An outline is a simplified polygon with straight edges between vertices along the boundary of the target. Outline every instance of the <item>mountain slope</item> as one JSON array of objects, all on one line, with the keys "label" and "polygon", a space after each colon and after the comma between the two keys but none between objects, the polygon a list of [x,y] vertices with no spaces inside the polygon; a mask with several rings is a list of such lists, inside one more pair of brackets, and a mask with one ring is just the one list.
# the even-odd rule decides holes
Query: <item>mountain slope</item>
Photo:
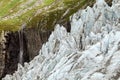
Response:
[{"label": "mountain slope", "polygon": [[[95,4],[95,0],[77,0],[18,0],[20,1],[14,0],[1,0],[0,3],[0,31],[2,30],[17,31],[22,28],[20,27],[25,24],[27,28],[34,27],[39,27],[40,29],[49,30],[53,29],[56,23],[62,23],[68,19],[70,15],[77,11],[77,10],[81,8],[85,8],[88,5],[93,5],[94,2]],[[110,0],[105,0],[109,3],[112,1]],[[47,26],[50,25],[52,26]]]},{"label": "mountain slope", "polygon": [[69,34],[63,26],[57,25],[56,25],[55,29],[50,36],[48,42],[45,43],[39,53],[39,55],[34,58],[30,63],[25,63],[23,68],[19,63],[18,68],[18,70],[12,75],[8,75],[2,80],[120,80],[120,29],[120,1],[118,0],[113,0],[113,4],[110,8],[104,1],[105,0],[97,0],[92,9],[90,6],[83,10],[81,10],[76,13],[72,16],[70,17],[71,25],[71,31]]},{"label": "mountain slope", "polygon": [[[14,0],[1,0],[0,3],[1,4],[0,7],[0,30],[5,30],[16,31],[20,29],[23,24],[26,24],[27,27],[37,27],[39,23],[39,27],[41,27],[40,24],[43,25],[43,23],[45,28],[50,28],[50,26],[49,27],[46,25],[44,24],[46,23],[50,25],[52,26],[63,17],[67,17],[74,13],[74,12],[78,10],[78,6],[80,9],[80,7],[82,8],[89,4],[89,5],[94,3],[95,1],[96,0],[87,1],[89,0],[84,0],[82,1],[78,0],[72,1],[74,0],[18,0],[20,1]],[[55,17],[52,17],[53,16]],[[52,22],[53,21],[55,22]]]}]

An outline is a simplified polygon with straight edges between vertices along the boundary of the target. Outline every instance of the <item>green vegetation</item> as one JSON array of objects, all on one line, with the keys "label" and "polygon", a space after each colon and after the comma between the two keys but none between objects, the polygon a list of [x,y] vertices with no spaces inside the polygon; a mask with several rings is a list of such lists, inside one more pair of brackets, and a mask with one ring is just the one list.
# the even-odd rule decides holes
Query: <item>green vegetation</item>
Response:
[{"label": "green vegetation", "polygon": [[40,0],[1,0],[0,3],[0,30],[6,30],[15,31],[19,29],[20,29],[20,28],[23,23],[27,23],[29,22],[31,18],[33,18],[38,9],[44,8],[44,7],[53,3],[55,1],[53,0],[44,0],[43,2],[41,1],[40,3]]},{"label": "green vegetation", "polygon": [[48,5],[54,2],[56,0],[45,0],[43,1],[44,5]]},{"label": "green vegetation", "polygon": [[96,2],[94,1],[96,0],[0,0],[0,30],[6,30],[15,31],[19,30],[22,24],[26,23],[28,28],[32,27],[36,27],[42,31],[43,30],[49,30],[53,29],[54,25],[57,23],[63,23],[68,20],[70,15],[71,15],[77,11],[81,8],[84,8],[89,5],[89,6]]}]

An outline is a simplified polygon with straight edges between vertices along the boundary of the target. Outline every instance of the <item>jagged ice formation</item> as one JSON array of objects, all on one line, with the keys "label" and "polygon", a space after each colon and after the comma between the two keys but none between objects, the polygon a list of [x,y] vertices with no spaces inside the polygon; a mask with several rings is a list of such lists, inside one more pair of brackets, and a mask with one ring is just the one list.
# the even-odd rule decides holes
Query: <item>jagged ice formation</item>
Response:
[{"label": "jagged ice formation", "polygon": [[54,31],[52,33],[49,38],[48,42],[45,43],[40,51],[38,56],[37,56],[29,63],[24,63],[24,67],[22,67],[19,63],[18,66],[18,70],[12,75],[8,75],[2,80],[120,80],[120,1],[118,0],[113,0],[113,4],[110,8],[103,0],[97,0],[92,9],[90,6],[83,10],[81,10],[76,13],[72,16],[70,17],[71,23],[71,31],[69,34],[64,27],[57,24]]}]

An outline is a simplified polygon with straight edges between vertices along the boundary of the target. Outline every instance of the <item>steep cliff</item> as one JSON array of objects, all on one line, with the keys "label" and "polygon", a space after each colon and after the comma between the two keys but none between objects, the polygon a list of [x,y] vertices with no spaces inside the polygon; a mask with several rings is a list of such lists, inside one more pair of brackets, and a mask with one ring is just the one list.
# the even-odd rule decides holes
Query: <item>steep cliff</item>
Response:
[{"label": "steep cliff", "polygon": [[120,28],[120,1],[118,0],[113,0],[113,4],[111,7],[107,5],[104,1],[105,0],[97,0],[97,1],[92,8],[90,7],[85,8],[87,9],[81,10],[80,10],[72,16],[70,17],[71,31],[69,32],[68,33],[64,27],[57,24],[54,31],[51,34],[47,42],[44,44],[39,52],[39,55],[35,57],[32,61],[28,63],[24,63],[24,67],[22,67],[19,63],[18,68],[18,70],[12,75],[8,75],[2,80],[120,80]]}]

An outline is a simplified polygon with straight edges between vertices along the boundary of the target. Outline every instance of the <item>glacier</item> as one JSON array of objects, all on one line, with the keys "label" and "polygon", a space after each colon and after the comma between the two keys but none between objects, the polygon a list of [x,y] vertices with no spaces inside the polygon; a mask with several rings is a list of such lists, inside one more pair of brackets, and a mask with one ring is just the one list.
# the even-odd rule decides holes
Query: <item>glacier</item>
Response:
[{"label": "glacier", "polygon": [[96,0],[96,2],[92,8],[88,6],[85,10],[80,10],[76,13],[70,17],[71,27],[71,31],[67,33],[66,29],[58,24],[57,23],[54,30],[51,34],[47,42],[44,44],[39,52],[39,55],[35,57],[32,61],[28,63],[24,63],[24,67],[20,64],[18,64],[18,70],[12,75],[5,75],[7,76],[1,80],[120,80],[120,0],[113,0],[112,5],[111,7],[107,5],[105,1],[103,0]]}]

